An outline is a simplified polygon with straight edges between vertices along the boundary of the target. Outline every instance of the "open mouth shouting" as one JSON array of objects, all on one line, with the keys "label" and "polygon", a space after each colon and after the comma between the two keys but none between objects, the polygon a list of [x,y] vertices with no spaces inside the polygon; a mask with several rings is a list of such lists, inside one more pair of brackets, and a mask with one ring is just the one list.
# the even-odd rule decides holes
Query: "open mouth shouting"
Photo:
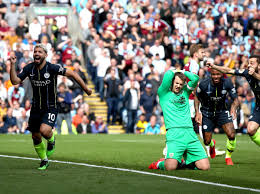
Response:
[{"label": "open mouth shouting", "polygon": [[41,57],[36,55],[35,57],[34,55],[34,60],[36,63],[40,63],[41,61]]}]

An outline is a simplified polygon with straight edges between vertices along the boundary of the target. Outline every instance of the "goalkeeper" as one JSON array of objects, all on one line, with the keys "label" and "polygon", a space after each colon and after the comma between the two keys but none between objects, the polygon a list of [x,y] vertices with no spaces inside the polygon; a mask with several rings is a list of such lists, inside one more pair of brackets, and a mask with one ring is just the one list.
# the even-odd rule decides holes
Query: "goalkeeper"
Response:
[{"label": "goalkeeper", "polygon": [[[166,135],[166,144],[167,150],[166,159],[161,159],[156,162],[153,162],[149,167],[150,169],[173,170],[177,169],[177,168],[181,163],[182,156],[183,157],[187,165],[193,169],[208,170],[210,167],[209,161],[205,151],[198,138],[194,131],[192,121],[190,115],[189,100],[189,96],[196,86],[199,80],[199,76],[196,75],[187,71],[168,70],[165,74],[162,83],[159,88],[157,93],[158,93],[160,103],[163,113],[167,130]],[[190,81],[185,85],[186,80],[186,76]]]}]

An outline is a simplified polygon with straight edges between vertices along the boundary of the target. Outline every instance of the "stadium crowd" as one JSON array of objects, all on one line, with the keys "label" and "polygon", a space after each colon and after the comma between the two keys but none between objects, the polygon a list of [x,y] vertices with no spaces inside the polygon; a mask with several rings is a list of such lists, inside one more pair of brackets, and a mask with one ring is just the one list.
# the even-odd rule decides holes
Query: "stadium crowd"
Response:
[{"label": "stadium crowd", "polygon": [[[192,44],[203,44],[207,57],[214,59],[215,64],[236,69],[245,69],[250,55],[260,55],[260,1],[248,0],[243,1],[233,0],[213,0],[209,1],[199,0],[158,0],[105,0],[89,0],[59,1],[60,3],[69,5],[77,17],[85,39],[81,43],[82,49],[73,44],[71,37],[66,26],[58,26],[57,21],[46,17],[43,24],[36,18],[29,22],[27,11],[30,5],[30,0],[7,2],[0,0],[0,133],[30,133],[26,130],[32,95],[32,90],[28,80],[21,85],[11,85],[9,73],[10,67],[9,54],[14,49],[17,59],[17,72],[33,60],[33,45],[39,42],[45,45],[48,50],[48,61],[70,68],[79,74],[86,83],[87,81],[83,70],[86,68],[102,101],[106,101],[108,106],[107,123],[103,121],[103,117],[97,117],[89,110],[89,106],[83,99],[83,92],[77,84],[71,80],[64,77],[59,77],[57,85],[59,90],[58,99],[60,106],[60,113],[58,114],[56,131],[60,133],[63,119],[67,122],[69,133],[72,133],[71,122],[75,127],[78,133],[108,133],[107,125],[113,125],[118,121],[124,124],[127,133],[162,134],[166,132],[162,112],[158,103],[157,90],[166,71],[172,67],[183,69],[184,65],[189,62],[189,49]],[[243,77],[229,76],[235,86],[240,104],[237,118],[234,122],[237,132],[246,133],[246,125],[255,105],[255,99],[247,81]],[[200,65],[199,75],[201,80],[211,74],[202,61]],[[214,132],[219,133],[221,129],[216,128]],[[48,0],[44,3],[54,3]]]}]

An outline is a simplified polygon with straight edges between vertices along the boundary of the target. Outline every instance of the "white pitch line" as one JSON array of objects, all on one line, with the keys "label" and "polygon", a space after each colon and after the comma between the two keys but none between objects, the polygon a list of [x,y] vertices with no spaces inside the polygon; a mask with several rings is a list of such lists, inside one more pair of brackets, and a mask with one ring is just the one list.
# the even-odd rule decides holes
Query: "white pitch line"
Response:
[{"label": "white pitch line", "polygon": [[[121,168],[109,167],[105,166],[95,165],[83,163],[71,162],[67,161],[49,160],[50,161],[55,163],[68,164],[76,165],[81,166],[85,166],[90,167],[107,169],[121,171],[130,172],[140,174],[156,176],[160,177],[164,177],[172,179],[180,180],[185,181],[199,183],[203,184],[216,186],[221,187],[236,189],[243,190],[251,191],[260,193],[260,189],[249,188],[245,187],[235,186],[224,184],[217,183],[199,180],[186,178],[173,176],[161,174],[151,173],[150,172],[134,170]],[[0,155],[0,157],[9,158],[19,159],[32,160],[38,160],[40,159],[27,157],[14,156],[4,155]]]}]

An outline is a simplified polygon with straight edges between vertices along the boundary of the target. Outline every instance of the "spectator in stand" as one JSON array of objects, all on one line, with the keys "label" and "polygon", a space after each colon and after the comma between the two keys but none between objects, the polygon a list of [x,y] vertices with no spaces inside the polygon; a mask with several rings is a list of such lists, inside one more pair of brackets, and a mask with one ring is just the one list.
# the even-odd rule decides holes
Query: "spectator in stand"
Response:
[{"label": "spectator in stand", "polygon": [[150,135],[159,134],[160,134],[160,126],[161,125],[157,124],[157,119],[156,115],[152,115],[150,118],[150,120],[147,125],[145,129],[144,134]]},{"label": "spectator in stand", "polygon": [[[85,83],[87,84],[87,80],[85,75],[83,71],[84,71],[79,62],[77,60],[75,63],[74,61],[73,67],[73,71],[77,73],[82,79],[84,82]],[[83,91],[82,88],[78,85],[76,81],[73,80],[75,79],[71,79],[71,80],[73,83],[74,84],[70,87],[69,87],[72,91],[72,97],[75,98],[80,95],[83,95]]]},{"label": "spectator in stand", "polygon": [[97,116],[96,119],[95,123],[94,123],[90,126],[92,127],[91,130],[92,133],[108,133],[108,129],[106,124],[104,122],[102,117],[101,116]]},{"label": "spectator in stand", "polygon": [[11,87],[8,90],[8,102],[10,106],[10,107],[14,107],[13,106],[14,101],[18,101],[20,105],[23,101],[24,95],[25,95],[24,88],[22,86],[18,85],[15,85]]},{"label": "spectator in stand", "polygon": [[7,100],[7,91],[5,87],[4,88],[3,80],[4,79],[0,78],[0,99],[3,101]]},{"label": "spectator in stand", "polygon": [[33,40],[34,41],[38,41],[39,37],[39,36],[41,33],[41,25],[38,20],[37,18],[34,18],[32,22],[32,23],[29,24],[29,33],[31,37]]},{"label": "spectator in stand", "polygon": [[21,133],[25,134],[29,134],[31,132],[27,130],[28,124],[29,116],[26,115],[26,111],[24,110],[22,110],[21,115],[17,120],[17,126],[20,132]]},{"label": "spectator in stand", "polygon": [[103,51],[102,49],[102,54],[96,58],[95,63],[94,61],[94,66],[98,67],[97,68],[97,82],[98,90],[100,95],[101,101],[104,101],[104,80],[105,74],[109,66],[111,66],[110,58],[109,53],[110,52],[106,49],[104,49]]},{"label": "spectator in stand", "polygon": [[169,25],[164,21],[160,19],[160,14],[158,13],[157,12],[154,18],[153,24],[153,28],[154,36],[159,35],[163,36],[163,35],[167,34],[169,29]]},{"label": "spectator in stand", "polygon": [[150,49],[149,51],[155,58],[156,54],[159,54],[160,59],[164,59],[165,57],[165,53],[164,48],[161,44],[159,39],[156,39],[154,44]]},{"label": "spectator in stand", "polygon": [[107,116],[107,123],[109,126],[110,122],[110,118],[112,114],[112,125],[115,125],[117,113],[119,98],[119,94],[120,94],[119,90],[120,88],[121,82],[117,77],[116,79],[115,69],[111,69],[110,72],[110,77],[106,79],[105,78],[105,83],[107,90],[107,99],[106,97],[108,107]]},{"label": "spectator in stand", "polygon": [[145,130],[148,123],[145,119],[146,119],[145,114],[141,114],[139,117],[139,121],[138,119],[136,126],[135,127],[135,132],[136,134],[140,134],[144,133]]},{"label": "spectator in stand", "polygon": [[0,133],[8,133],[12,134],[19,133],[19,130],[17,126],[17,122],[16,118],[12,116],[13,112],[13,109],[12,108],[8,108],[7,113],[5,117],[3,119],[4,122],[0,125]]},{"label": "spectator in stand", "polygon": [[130,88],[126,90],[125,95],[123,100],[124,106],[127,110],[127,133],[134,133],[134,128],[137,118],[137,113],[139,105],[140,94],[138,89],[135,86],[135,81],[131,80],[130,83]]},{"label": "spectator in stand", "polygon": [[22,117],[22,113],[24,110],[24,108],[19,106],[21,105],[16,101],[14,101],[13,104],[13,111],[12,116],[16,118],[17,120]]},{"label": "spectator in stand", "polygon": [[83,108],[79,108],[77,111],[77,114],[73,117],[72,122],[72,123],[77,129],[78,123],[79,125],[82,121],[82,118],[84,114],[84,112]]},{"label": "spectator in stand", "polygon": [[27,117],[31,116],[30,115],[31,106],[31,102],[28,98],[25,102],[24,108],[26,112]]},{"label": "spectator in stand", "polygon": [[[56,45],[58,45],[63,42],[68,40],[70,37],[69,33],[68,35],[68,30],[65,26],[61,26],[59,30],[57,30],[57,38]],[[61,48],[60,49],[61,51]]]},{"label": "spectator in stand", "polygon": [[80,11],[79,16],[80,25],[84,33],[87,33],[88,29],[89,31],[89,26],[92,20],[93,14],[91,8],[93,4],[92,5],[92,1],[88,1],[83,9]]},{"label": "spectator in stand", "polygon": [[1,19],[4,18],[7,11],[7,5],[2,1],[4,0],[0,0],[0,17]]},{"label": "spectator in stand", "polygon": [[90,122],[91,123],[92,123],[96,120],[95,115],[95,113],[90,110],[90,108],[89,103],[88,105],[85,101],[84,103],[82,103],[80,107],[83,108],[85,116],[86,114],[88,118]]},{"label": "spectator in stand", "polygon": [[139,24],[141,28],[141,33],[144,38],[153,30],[153,22],[151,16],[149,12],[146,12],[144,18],[141,19],[139,23]]},{"label": "spectator in stand", "polygon": [[11,9],[7,11],[5,15],[5,19],[10,27],[14,28],[15,29],[18,25],[19,18],[20,16],[18,10],[17,12],[16,4],[11,3],[10,8]]},{"label": "spectator in stand", "polygon": [[58,87],[58,91],[57,95],[58,99],[58,106],[59,112],[57,118],[57,131],[59,135],[61,132],[61,127],[63,120],[65,120],[67,124],[69,134],[72,134],[71,117],[70,110],[71,112],[72,97],[70,93],[71,92],[66,91],[66,86],[64,83],[60,83]]},{"label": "spectator in stand", "polygon": [[107,20],[102,24],[103,28],[103,32],[107,31],[113,33],[115,36],[117,27],[115,22],[112,18],[113,16],[111,12],[108,12],[106,16],[106,18]]},{"label": "spectator in stand", "polygon": [[5,101],[0,98],[0,104],[1,102],[0,107],[0,123],[3,122],[3,118],[6,116],[8,108],[7,107]]},{"label": "spectator in stand", "polygon": [[82,120],[82,122],[78,125],[76,129],[78,134],[85,134],[92,133],[91,128],[90,122],[87,116],[88,115],[83,115]]},{"label": "spectator in stand", "polygon": [[80,50],[75,46],[74,46],[72,41],[70,38],[65,41],[64,41],[59,44],[58,44],[57,48],[61,50],[62,50],[62,62],[65,63],[66,59],[72,59],[72,52],[75,51],[78,60],[81,60],[82,54]]},{"label": "spectator in stand", "polygon": [[19,61],[19,66],[20,66],[22,62],[23,64],[23,62],[27,64],[32,61],[33,61],[33,57],[32,59],[29,55],[29,50],[24,50],[23,52],[23,56]]},{"label": "spectator in stand", "polygon": [[154,70],[158,72],[160,74],[162,74],[165,70],[166,64],[165,60],[160,59],[159,53],[158,52],[155,56],[155,57],[152,63],[154,67]]},{"label": "spectator in stand", "polygon": [[146,85],[145,92],[141,95],[140,102],[140,108],[142,113],[146,115],[146,121],[149,121],[151,116],[155,112],[157,103],[156,99],[156,95],[152,93],[152,84],[148,83]]}]

